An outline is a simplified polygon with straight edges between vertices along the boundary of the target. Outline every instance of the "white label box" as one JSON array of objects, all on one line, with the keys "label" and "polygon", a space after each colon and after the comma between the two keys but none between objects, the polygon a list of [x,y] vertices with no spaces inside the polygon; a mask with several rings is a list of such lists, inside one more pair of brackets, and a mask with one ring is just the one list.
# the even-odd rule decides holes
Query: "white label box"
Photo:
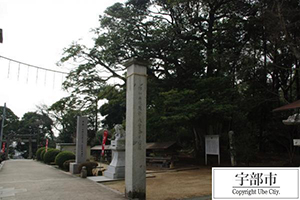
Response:
[{"label": "white label box", "polygon": [[212,169],[212,199],[220,200],[223,199],[299,199],[299,172],[300,168],[287,168],[272,167],[268,168],[254,167],[249,168],[235,167],[217,167]]}]

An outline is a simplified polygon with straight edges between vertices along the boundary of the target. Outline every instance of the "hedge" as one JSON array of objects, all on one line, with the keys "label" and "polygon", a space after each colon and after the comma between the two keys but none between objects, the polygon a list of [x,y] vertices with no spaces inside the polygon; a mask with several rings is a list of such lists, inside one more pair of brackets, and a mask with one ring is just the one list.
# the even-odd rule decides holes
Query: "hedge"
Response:
[{"label": "hedge", "polygon": [[1,153],[0,151],[0,163],[5,160],[5,153]]},{"label": "hedge", "polygon": [[39,162],[40,161],[42,160],[41,155],[42,151],[45,150],[45,147],[41,147],[37,149],[36,154],[36,158]]},{"label": "hedge", "polygon": [[63,165],[65,161],[75,159],[75,154],[69,151],[63,151],[61,152],[57,155],[55,159],[55,163],[62,169],[63,169]]},{"label": "hedge", "polygon": [[49,164],[54,162],[55,161],[55,157],[60,153],[60,150],[56,149],[48,149],[48,150],[44,155],[44,163]]},{"label": "hedge", "polygon": [[[45,149],[43,150],[42,151],[40,157],[42,162],[43,160],[44,162],[44,156],[46,152],[46,149]],[[48,149],[49,151],[49,148]]]}]

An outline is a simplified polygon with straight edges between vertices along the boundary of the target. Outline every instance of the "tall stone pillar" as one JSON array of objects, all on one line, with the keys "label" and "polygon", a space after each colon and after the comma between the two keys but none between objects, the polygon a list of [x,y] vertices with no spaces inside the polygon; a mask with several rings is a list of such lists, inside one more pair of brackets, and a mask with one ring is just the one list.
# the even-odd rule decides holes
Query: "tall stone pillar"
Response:
[{"label": "tall stone pillar", "polygon": [[79,116],[77,118],[77,123],[76,142],[76,162],[74,163],[70,163],[70,171],[72,174],[76,174],[80,173],[79,170],[79,166],[81,163],[86,162],[86,157],[87,139],[87,125],[88,121],[87,117],[83,117]]},{"label": "tall stone pillar", "polygon": [[125,193],[127,198],[132,199],[137,199],[142,200],[146,199],[146,101],[147,79],[147,70],[146,63],[131,59],[123,65],[127,67],[127,81],[126,104],[126,128],[125,171]]},{"label": "tall stone pillar", "polygon": [[[30,132],[29,143],[29,152],[28,159],[32,159],[32,137]],[[9,143],[8,142],[8,144],[9,144]]]}]

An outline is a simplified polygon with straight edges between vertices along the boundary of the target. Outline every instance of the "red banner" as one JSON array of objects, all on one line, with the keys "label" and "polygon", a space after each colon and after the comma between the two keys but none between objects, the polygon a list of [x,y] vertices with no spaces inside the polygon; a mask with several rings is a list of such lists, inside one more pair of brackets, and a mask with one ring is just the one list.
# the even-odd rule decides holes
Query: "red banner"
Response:
[{"label": "red banner", "polygon": [[3,142],[2,147],[2,151],[4,154],[5,150],[5,142]]},{"label": "red banner", "polygon": [[47,152],[48,148],[48,139],[46,139],[46,147],[45,151]]},{"label": "red banner", "polygon": [[105,147],[106,139],[107,141],[108,131],[106,130],[104,130],[103,138],[102,145],[102,151],[101,156],[104,156]]}]

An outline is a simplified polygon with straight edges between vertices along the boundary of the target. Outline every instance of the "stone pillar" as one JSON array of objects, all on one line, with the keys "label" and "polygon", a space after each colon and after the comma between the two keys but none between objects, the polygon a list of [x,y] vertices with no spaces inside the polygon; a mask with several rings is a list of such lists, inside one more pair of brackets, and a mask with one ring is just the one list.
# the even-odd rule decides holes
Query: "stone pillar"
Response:
[{"label": "stone pillar", "polygon": [[127,198],[132,199],[137,199],[141,200],[146,199],[146,101],[147,79],[147,68],[145,63],[132,59],[125,63],[125,65],[123,65],[127,67],[127,82],[126,105],[126,128],[125,171],[125,194]]},{"label": "stone pillar", "polygon": [[234,133],[233,131],[229,131],[228,136],[229,134],[229,146],[230,150],[229,148],[231,159],[231,166],[236,166],[236,162],[235,155],[236,155],[234,143]]},{"label": "stone pillar", "polygon": [[79,169],[78,168],[81,163],[86,162],[86,157],[87,139],[87,121],[88,123],[87,117],[83,117],[79,116],[77,118],[77,123],[76,142],[76,162],[74,163],[70,163],[70,172],[73,174],[77,174],[79,173]]},{"label": "stone pillar", "polygon": [[32,137],[30,132],[29,143],[29,152],[28,159],[32,159]]}]

